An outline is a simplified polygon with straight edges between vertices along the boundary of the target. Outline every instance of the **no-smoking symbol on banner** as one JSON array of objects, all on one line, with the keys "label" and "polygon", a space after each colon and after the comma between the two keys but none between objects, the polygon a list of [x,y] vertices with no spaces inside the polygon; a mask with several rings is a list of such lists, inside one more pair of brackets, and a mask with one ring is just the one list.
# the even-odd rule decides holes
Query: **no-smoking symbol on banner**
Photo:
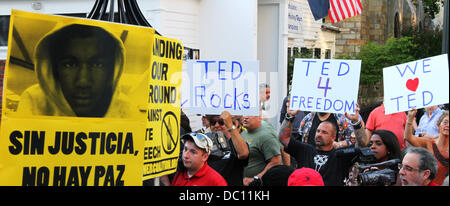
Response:
[{"label": "no-smoking symbol on banner", "polygon": [[177,118],[175,114],[171,111],[169,111],[164,115],[161,126],[161,137],[163,149],[164,150],[166,154],[172,154],[177,146],[179,141],[179,126]]}]

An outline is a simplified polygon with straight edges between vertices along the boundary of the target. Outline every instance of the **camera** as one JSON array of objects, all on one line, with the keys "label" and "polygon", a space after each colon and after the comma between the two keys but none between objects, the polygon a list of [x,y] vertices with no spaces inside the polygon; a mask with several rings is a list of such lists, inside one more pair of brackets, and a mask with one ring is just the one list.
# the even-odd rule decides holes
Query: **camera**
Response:
[{"label": "camera", "polygon": [[[386,161],[380,163],[365,165],[361,165],[358,167],[359,171],[363,173],[359,173],[357,180],[358,180],[359,185],[367,186],[368,185],[380,186],[387,185],[392,185],[396,183],[398,170],[398,164],[401,162],[400,159],[394,159]],[[385,169],[366,172],[362,172],[365,170],[373,167],[381,168],[385,168]]]},{"label": "camera", "polygon": [[392,185],[396,183],[396,172],[390,169],[382,169],[384,170],[370,171],[372,172],[360,173],[357,178],[358,182],[359,186],[381,186]]},{"label": "camera", "polygon": [[361,164],[369,164],[374,163],[377,161],[375,155],[370,148],[361,148],[347,147],[349,148],[344,148],[336,150],[336,157],[353,157],[352,162],[353,163],[357,162]]},{"label": "camera", "polygon": [[[345,148],[336,150],[336,157],[344,157],[353,158],[352,163],[354,164],[350,170],[348,179],[347,177],[344,183],[348,186],[366,186],[373,185],[371,186],[391,185],[395,184],[397,179],[398,167],[400,160],[396,159],[385,161],[380,163],[376,163],[377,161],[375,154],[371,150],[370,148]],[[371,171],[371,167],[384,168],[380,170]],[[368,169],[370,170],[367,172],[363,172]]]},{"label": "camera", "polygon": [[[350,171],[348,179],[344,180],[347,186],[383,186],[392,185],[396,183],[398,171],[398,164],[401,162],[400,159],[394,159],[386,161],[380,163],[370,164],[360,164],[356,162]],[[381,170],[372,170],[373,167],[382,168]],[[370,170],[367,172],[363,171]]]}]

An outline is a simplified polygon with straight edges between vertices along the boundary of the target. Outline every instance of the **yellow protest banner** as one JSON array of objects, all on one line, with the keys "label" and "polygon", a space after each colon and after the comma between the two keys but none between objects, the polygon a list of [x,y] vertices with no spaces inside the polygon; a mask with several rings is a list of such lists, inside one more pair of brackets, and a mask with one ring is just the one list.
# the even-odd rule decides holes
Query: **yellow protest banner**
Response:
[{"label": "yellow protest banner", "polygon": [[149,90],[149,105],[147,118],[148,122],[144,152],[144,180],[175,172],[176,171],[180,145],[180,116],[181,112],[180,103],[181,70],[182,66],[183,48],[181,41],[157,35],[155,35],[153,44],[150,81]]},{"label": "yellow protest banner", "polygon": [[0,185],[45,186],[111,186],[142,185],[142,149],[143,145],[142,136],[142,129],[145,125],[136,125],[136,122],[125,122],[121,120],[105,120],[89,121],[88,125],[85,121],[69,121],[46,119],[30,119],[9,118],[3,119],[0,142],[1,148],[0,153],[1,157],[0,164]]},{"label": "yellow protest banner", "polygon": [[[85,19],[32,13],[13,10],[11,16],[8,53],[5,71],[2,117],[0,133],[0,185],[125,185],[142,185],[143,179],[173,172],[176,164],[163,167],[166,172],[158,172],[147,176],[144,159],[152,156],[152,161],[162,161],[179,156],[175,142],[179,142],[179,132],[173,129],[179,127],[179,83],[171,83],[172,75],[182,69],[176,57],[172,58],[168,45],[169,56],[159,55],[161,65],[154,66],[153,53],[156,36],[151,28],[119,24]],[[165,146],[160,133],[163,120],[170,130],[162,135],[172,134],[174,139],[170,144]],[[158,98],[167,98],[167,94],[171,95],[168,101],[149,99],[152,93]],[[162,116],[158,120],[150,118],[159,110]],[[154,79],[152,75],[152,67],[160,78]],[[167,147],[173,153],[166,153]],[[177,119],[176,124],[171,118]],[[159,147],[161,152],[157,154]]]}]

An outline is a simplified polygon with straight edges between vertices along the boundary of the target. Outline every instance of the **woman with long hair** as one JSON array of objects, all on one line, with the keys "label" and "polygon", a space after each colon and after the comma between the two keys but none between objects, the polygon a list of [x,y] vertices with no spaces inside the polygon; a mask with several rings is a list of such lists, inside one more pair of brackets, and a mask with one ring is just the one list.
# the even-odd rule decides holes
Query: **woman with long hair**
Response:
[{"label": "woman with long hair", "polygon": [[375,155],[377,160],[377,162],[381,162],[394,159],[401,159],[401,154],[400,145],[396,136],[394,133],[388,130],[376,130],[374,131],[373,131],[369,141],[369,145],[368,145],[372,151]]}]

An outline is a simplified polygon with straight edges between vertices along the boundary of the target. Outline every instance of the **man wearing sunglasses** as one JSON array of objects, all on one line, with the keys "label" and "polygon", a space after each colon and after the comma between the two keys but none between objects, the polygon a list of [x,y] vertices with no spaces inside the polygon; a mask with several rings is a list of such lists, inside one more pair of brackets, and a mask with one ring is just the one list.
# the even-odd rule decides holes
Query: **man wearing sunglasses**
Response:
[{"label": "man wearing sunglasses", "polygon": [[214,144],[212,153],[207,161],[209,165],[223,176],[230,186],[242,186],[243,173],[244,167],[248,165],[249,148],[248,144],[245,142],[240,133],[240,126],[238,121],[233,121],[232,115],[227,111],[223,111],[221,115],[207,115],[212,133],[208,133],[207,135],[212,138]]}]

